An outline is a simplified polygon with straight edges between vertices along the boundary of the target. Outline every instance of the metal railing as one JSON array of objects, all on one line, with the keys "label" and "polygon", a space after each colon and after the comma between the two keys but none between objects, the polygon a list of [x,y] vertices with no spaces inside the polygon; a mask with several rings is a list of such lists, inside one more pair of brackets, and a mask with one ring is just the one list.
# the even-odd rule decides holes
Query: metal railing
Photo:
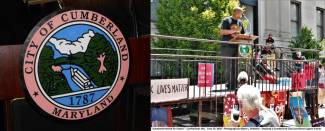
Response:
[{"label": "metal railing", "polygon": [[[268,45],[262,44],[255,44],[252,42],[246,41],[248,42],[235,42],[225,41],[215,40],[207,39],[193,38],[189,37],[175,36],[162,35],[156,34],[151,34],[150,36],[154,39],[163,39],[170,40],[187,41],[195,42],[206,43],[219,44],[224,44],[245,45],[253,45],[261,47],[266,46]],[[288,49],[292,50],[305,52],[306,51],[318,52],[321,50],[313,49],[296,48],[292,48],[285,46],[275,46],[275,48],[279,48]]]},{"label": "metal railing", "polygon": [[[318,86],[318,60],[299,60],[272,58],[256,58],[254,53],[249,57],[231,57],[219,56],[219,52],[196,49],[157,48],[153,47],[151,50],[151,65],[150,74],[152,79],[164,79],[185,78],[189,78],[190,80],[187,99],[178,101],[159,103],[152,103],[152,105],[173,105],[186,104],[191,107],[198,106],[198,126],[202,126],[202,104],[205,101],[210,101],[210,113],[219,114],[223,114],[218,109],[217,105],[224,101],[217,99],[222,98],[228,94],[233,93],[238,87],[237,76],[240,71],[245,71],[249,77],[248,84],[253,85],[263,91],[294,91],[299,90],[292,88],[293,74],[304,73],[305,66],[312,68],[312,76],[306,80],[306,88],[298,89],[303,91],[310,90],[316,90]],[[251,45],[255,48],[267,46],[263,44],[257,44],[238,42],[233,42],[193,38],[173,36],[157,35],[151,35],[153,39],[165,39],[175,41],[189,41],[194,43],[192,44],[205,43],[218,45],[223,44],[228,44]],[[214,72],[214,80],[212,86],[200,87],[198,85],[198,67],[199,63],[210,63],[215,65],[213,66]],[[291,53],[297,51],[306,52],[319,52],[319,50],[311,49],[292,48],[277,46],[275,48],[284,50],[281,55],[287,53]]]},{"label": "metal railing", "polygon": [[[151,54],[151,77],[154,79],[190,78],[189,99],[195,98],[208,97],[213,97],[216,95],[224,95],[228,92],[234,91],[237,87],[237,76],[240,71],[244,71],[248,74],[249,78],[248,84],[254,85],[262,91],[289,91],[294,90],[291,88],[292,82],[292,73],[298,73],[300,69],[296,67],[297,63],[302,63],[302,70],[304,65],[308,65],[312,66],[313,70],[313,74],[312,79],[308,80],[309,89],[313,88],[317,88],[317,82],[309,82],[318,80],[317,73],[317,67],[316,60],[293,60],[271,59],[255,59],[236,57],[208,56],[190,55],[166,54]],[[213,87],[208,87],[202,88],[198,87],[198,63],[210,63],[214,64],[214,71],[215,71]],[[229,75],[225,74],[226,67],[233,66]],[[228,83],[228,87],[226,87],[226,83]],[[224,94],[220,93],[224,92]],[[220,92],[216,93],[213,92]]]}]

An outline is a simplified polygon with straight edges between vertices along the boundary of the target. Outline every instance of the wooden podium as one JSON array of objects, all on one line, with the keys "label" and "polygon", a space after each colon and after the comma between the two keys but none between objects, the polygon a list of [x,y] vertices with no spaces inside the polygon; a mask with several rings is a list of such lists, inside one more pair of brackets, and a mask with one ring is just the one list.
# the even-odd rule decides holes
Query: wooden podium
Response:
[{"label": "wooden podium", "polygon": [[0,58],[1,62],[0,67],[0,100],[6,100],[15,98],[24,97],[24,95],[20,87],[20,75],[19,70],[22,63],[20,61],[20,57],[21,53],[20,52],[23,47],[23,45],[3,45],[5,46],[0,46]]},{"label": "wooden podium", "polygon": [[10,114],[11,100],[15,98],[19,98],[24,97],[23,91],[20,87],[20,76],[19,69],[21,64],[20,59],[20,52],[23,47],[23,45],[4,45],[0,46],[0,57],[1,61],[0,68],[0,100],[3,105],[4,112],[0,112],[4,114],[3,118],[5,122],[1,124],[5,126],[8,130],[11,130],[10,126],[11,120]]},{"label": "wooden podium", "polygon": [[251,44],[252,45],[243,44],[239,44],[238,49],[238,56],[243,57],[252,57],[253,48],[252,50],[253,41],[257,38],[259,37],[254,35],[237,34],[234,38],[229,41],[234,42],[239,42]]},{"label": "wooden podium", "polygon": [[[125,85],[121,93],[111,106],[97,116],[93,118],[82,121],[83,125],[77,122],[66,124],[63,123],[40,113],[31,106],[24,98],[24,94],[21,87],[24,83],[20,78],[20,69],[22,64],[20,58],[20,56],[24,50],[24,45],[6,45],[0,46],[0,57],[1,61],[0,68],[0,100],[4,105],[5,124],[0,124],[5,126],[6,131],[26,131],[36,129],[44,129],[63,130],[70,129],[70,131],[85,130],[96,130],[100,131],[109,130],[145,130],[149,129],[150,117],[150,76],[149,72],[150,66],[150,38],[145,36],[138,38],[129,38],[128,43],[130,54],[130,59],[131,61],[129,71],[129,75]],[[91,126],[92,124],[96,124],[96,126]],[[112,125],[107,124],[107,122],[111,123]],[[147,127],[143,125],[148,125]]]}]

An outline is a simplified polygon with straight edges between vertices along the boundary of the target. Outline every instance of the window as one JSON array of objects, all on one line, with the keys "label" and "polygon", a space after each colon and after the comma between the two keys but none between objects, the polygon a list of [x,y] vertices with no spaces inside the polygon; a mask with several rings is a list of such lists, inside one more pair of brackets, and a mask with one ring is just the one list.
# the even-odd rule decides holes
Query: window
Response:
[{"label": "window", "polygon": [[317,40],[322,40],[324,37],[324,10],[319,8],[317,8],[317,17],[316,15],[317,19]]},{"label": "window", "polygon": [[300,16],[300,3],[293,1],[295,2],[291,2],[290,11],[291,11],[290,14],[291,12],[290,16],[291,14],[290,20],[291,18],[291,32],[292,38],[298,37],[297,36],[300,29],[300,25],[301,21]]}]

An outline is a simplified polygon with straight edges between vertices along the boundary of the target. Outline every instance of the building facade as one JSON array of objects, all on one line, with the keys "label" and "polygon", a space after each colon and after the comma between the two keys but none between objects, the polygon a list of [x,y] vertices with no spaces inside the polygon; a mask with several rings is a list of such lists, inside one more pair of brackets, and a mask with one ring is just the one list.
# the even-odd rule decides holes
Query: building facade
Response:
[{"label": "building facade", "polygon": [[[315,38],[319,40],[323,39],[325,35],[324,30],[324,22],[325,0],[240,0],[241,5],[245,6],[245,16],[249,21],[250,25],[247,30],[250,34],[258,35],[260,40],[259,43],[264,44],[268,34],[272,34],[275,40],[275,44],[278,46],[287,46],[290,44],[290,40],[296,36],[297,36],[298,32],[301,27],[307,27],[311,29],[314,34]],[[154,24],[156,20],[156,8],[159,0],[151,0],[151,33],[159,34]]]},{"label": "building facade", "polygon": [[255,5],[245,5],[245,1],[253,1],[251,0],[241,0],[248,10],[244,13],[252,14],[252,12],[248,9],[253,8],[257,8],[258,15],[253,17],[253,19],[257,19],[258,23],[254,28],[258,28],[258,30],[253,30],[259,32],[254,32],[254,34],[258,34],[262,40],[261,39],[260,43],[266,42],[264,40],[267,38],[268,34],[272,34],[276,42],[274,43],[278,46],[289,46],[290,40],[297,36],[299,30],[303,27],[307,27],[312,30],[315,37],[319,40],[324,39],[324,18],[325,0],[257,0]]}]

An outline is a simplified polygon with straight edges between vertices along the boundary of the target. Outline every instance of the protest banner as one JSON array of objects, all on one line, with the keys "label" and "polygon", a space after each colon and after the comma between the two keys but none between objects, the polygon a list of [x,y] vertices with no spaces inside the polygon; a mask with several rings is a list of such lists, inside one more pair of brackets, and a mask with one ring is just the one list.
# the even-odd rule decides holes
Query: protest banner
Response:
[{"label": "protest banner", "polygon": [[311,125],[309,117],[307,112],[304,106],[304,100],[299,96],[291,96],[289,99],[289,107],[292,115],[295,120],[296,127],[311,127]]},{"label": "protest banner", "polygon": [[182,78],[180,79],[167,79],[151,80],[151,103],[163,102],[172,101],[183,99],[185,99],[188,97],[189,79],[187,78]]},{"label": "protest banner", "polygon": [[214,64],[212,63],[198,63],[198,86],[201,87],[212,87],[214,82]]},{"label": "protest banner", "polygon": [[292,90],[301,90],[305,89],[305,86],[306,82],[305,84],[306,79],[305,78],[305,74],[301,73],[294,72],[293,74],[292,72]]}]

